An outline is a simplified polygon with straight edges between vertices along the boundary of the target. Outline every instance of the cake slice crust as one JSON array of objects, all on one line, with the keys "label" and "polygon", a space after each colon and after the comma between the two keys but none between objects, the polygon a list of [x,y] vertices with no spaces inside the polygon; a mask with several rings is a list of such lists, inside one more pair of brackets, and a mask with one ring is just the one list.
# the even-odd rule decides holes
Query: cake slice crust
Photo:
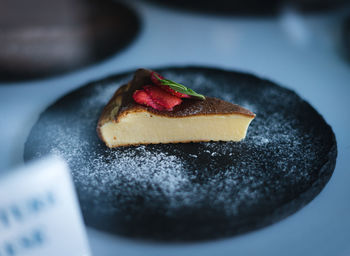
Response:
[{"label": "cake slice crust", "polygon": [[205,100],[185,99],[182,104],[175,106],[173,111],[161,111],[135,103],[132,97],[134,91],[141,89],[143,86],[151,83],[150,76],[152,71],[144,69],[140,69],[136,71],[133,79],[127,84],[120,87],[113,96],[104,109],[98,122],[97,129],[98,134],[108,147],[113,147],[143,144],[174,143],[184,142],[217,141],[239,141],[245,137],[249,125],[256,115],[245,108],[216,98],[207,97]]}]

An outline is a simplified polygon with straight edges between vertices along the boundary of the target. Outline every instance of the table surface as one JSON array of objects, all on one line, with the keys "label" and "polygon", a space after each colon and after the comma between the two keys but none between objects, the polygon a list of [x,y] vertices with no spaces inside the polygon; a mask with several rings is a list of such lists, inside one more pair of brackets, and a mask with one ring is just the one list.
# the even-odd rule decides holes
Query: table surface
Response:
[{"label": "table surface", "polygon": [[348,111],[350,107],[350,64],[343,56],[341,49],[341,26],[345,11],[339,11],[326,14],[312,15],[300,15],[292,11],[284,11],[281,15],[266,18],[217,16],[166,9],[150,4],[136,2],[134,7],[140,15],[143,22],[142,30],[136,41],[122,52],[96,65],[68,74],[43,80],[15,83],[0,83],[0,115],[2,119],[0,123],[0,173],[4,173],[16,166],[23,164],[23,155],[24,143],[31,129],[44,109],[63,95],[89,82],[112,74],[144,67],[200,65],[248,72],[274,81],[297,92],[300,96],[312,104],[332,127],[336,135],[338,146],[337,164],[333,176],[322,192],[310,203],[295,214],[271,226],[240,236],[211,241],[191,243],[160,243],[123,238],[87,228],[90,245],[94,255],[270,255],[328,255],[345,256],[350,255],[350,188],[349,184],[350,148],[350,115]]}]

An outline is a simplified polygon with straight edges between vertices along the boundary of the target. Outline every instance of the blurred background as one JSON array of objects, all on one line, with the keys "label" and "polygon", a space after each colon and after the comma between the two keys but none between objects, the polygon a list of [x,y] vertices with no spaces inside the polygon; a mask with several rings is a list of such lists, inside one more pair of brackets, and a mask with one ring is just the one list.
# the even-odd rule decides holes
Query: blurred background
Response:
[{"label": "blurred background", "polygon": [[336,171],[325,190],[308,206],[283,222],[253,233],[236,238],[193,245],[165,245],[142,243],[108,235],[88,228],[88,238],[94,255],[225,255],[332,255],[350,256],[350,220],[346,214],[350,211],[349,196],[350,190],[347,181],[350,177],[348,172],[350,147],[350,139],[348,131],[350,127],[349,103],[350,89],[350,2],[345,0],[203,0],[144,0],[126,1],[98,0],[0,0],[0,173],[7,173],[12,167],[23,164],[23,149],[27,136],[42,111],[65,94],[90,82],[110,75],[143,67],[149,68],[196,65],[248,72],[274,81],[295,91],[315,107],[332,127],[336,135],[339,149]]},{"label": "blurred background", "polygon": [[[215,1],[205,0],[199,2],[192,0],[160,0],[130,1],[118,2],[110,0],[63,0],[59,1],[35,0],[28,1],[18,0],[1,0],[0,4],[0,81],[23,81],[65,74],[116,56],[118,52],[127,47],[144,31],[141,27],[147,25],[147,21],[140,10],[143,6],[148,6],[178,13],[180,18],[175,24],[171,24],[168,17],[157,17],[162,19],[155,29],[160,25],[163,30],[153,31],[153,38],[163,38],[153,45],[157,48],[160,42],[166,43],[165,38],[170,38],[177,34],[187,31],[186,38],[179,38],[178,46],[180,47],[189,40],[193,40],[193,49],[198,48],[195,44],[196,34],[200,33],[221,48],[226,44],[230,51],[235,49],[234,45],[230,45],[230,40],[239,36],[231,22],[231,28],[218,26],[214,27],[214,23],[224,19],[238,22],[260,20],[260,24],[275,20],[282,26],[283,32],[290,36],[290,43],[301,44],[305,46],[312,43],[312,37],[315,32],[305,20],[327,13],[328,18],[336,13],[344,12],[343,16],[338,19],[335,27],[333,37],[328,39],[339,41],[339,48],[347,48],[348,41],[345,9],[348,8],[346,0],[245,0],[219,0]],[[194,22],[183,18],[203,18],[210,27],[196,26]],[[264,28],[254,33],[260,40],[264,40],[263,36]],[[344,29],[344,37],[342,40],[340,31]]]}]

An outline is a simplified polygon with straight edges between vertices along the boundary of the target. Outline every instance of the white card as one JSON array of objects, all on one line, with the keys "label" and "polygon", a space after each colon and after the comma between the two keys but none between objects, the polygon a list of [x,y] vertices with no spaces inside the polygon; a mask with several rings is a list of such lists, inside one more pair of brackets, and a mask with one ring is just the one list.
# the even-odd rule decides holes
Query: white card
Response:
[{"label": "white card", "polygon": [[51,256],[85,256],[90,255],[85,229],[80,210],[68,167],[63,160],[57,157],[51,157],[28,165],[18,170],[10,172],[7,176],[0,177],[0,256],[36,256],[40,255]]}]

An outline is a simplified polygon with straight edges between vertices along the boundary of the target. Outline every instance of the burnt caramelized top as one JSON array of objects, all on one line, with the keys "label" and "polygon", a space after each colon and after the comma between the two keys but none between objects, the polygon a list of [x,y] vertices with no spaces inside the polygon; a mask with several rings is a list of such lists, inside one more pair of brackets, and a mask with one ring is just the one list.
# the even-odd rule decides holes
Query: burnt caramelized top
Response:
[{"label": "burnt caramelized top", "polygon": [[255,117],[255,114],[248,110],[238,105],[227,102],[216,98],[208,97],[204,100],[193,99],[193,98],[183,100],[181,104],[174,107],[173,111],[161,111],[145,106],[139,104],[135,102],[132,96],[135,91],[143,88],[144,85],[152,84],[150,77],[152,71],[145,69],[137,69],[133,78],[129,83],[119,88],[104,109],[99,121],[99,126],[101,126],[108,120],[114,120],[118,122],[119,118],[131,112],[136,112],[147,111],[156,115],[167,117],[181,117],[201,115],[213,115],[218,114],[222,115],[229,114],[239,114],[250,117]]}]

